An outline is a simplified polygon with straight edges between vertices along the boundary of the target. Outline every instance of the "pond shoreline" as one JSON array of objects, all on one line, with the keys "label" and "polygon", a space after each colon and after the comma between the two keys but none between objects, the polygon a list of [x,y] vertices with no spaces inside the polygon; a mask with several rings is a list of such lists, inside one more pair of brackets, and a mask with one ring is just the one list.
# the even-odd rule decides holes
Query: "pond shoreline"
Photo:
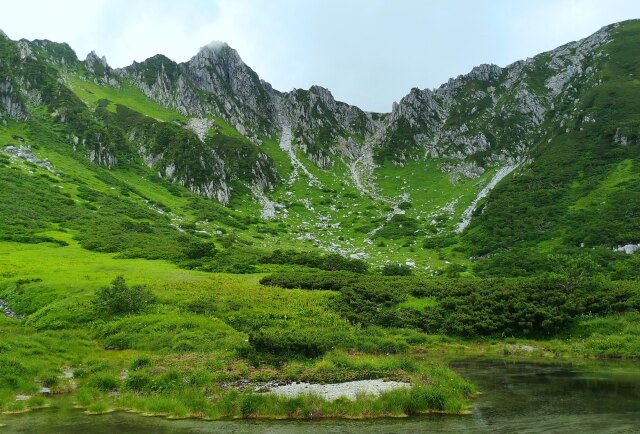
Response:
[{"label": "pond shoreline", "polygon": [[454,369],[478,384],[483,394],[476,394],[471,416],[445,414],[434,412],[407,417],[381,417],[374,419],[339,418],[316,420],[286,420],[271,418],[200,420],[192,418],[172,418],[122,410],[90,416],[80,409],[74,409],[69,399],[60,402],[60,407],[51,407],[26,415],[0,415],[0,425],[6,425],[3,432],[25,433],[34,432],[34,426],[55,427],[41,432],[77,434],[92,430],[93,434],[109,433],[115,422],[121,427],[120,434],[139,432],[178,433],[194,430],[205,433],[212,432],[256,433],[268,430],[289,433],[310,433],[335,432],[376,434],[387,432],[406,434],[418,431],[471,433],[492,431],[517,432],[535,427],[556,432],[632,432],[640,428],[640,410],[636,405],[640,396],[640,374],[633,364],[606,363],[602,366],[581,367],[563,364],[537,364],[530,361],[510,363],[504,360],[480,361],[474,358],[452,363]]}]

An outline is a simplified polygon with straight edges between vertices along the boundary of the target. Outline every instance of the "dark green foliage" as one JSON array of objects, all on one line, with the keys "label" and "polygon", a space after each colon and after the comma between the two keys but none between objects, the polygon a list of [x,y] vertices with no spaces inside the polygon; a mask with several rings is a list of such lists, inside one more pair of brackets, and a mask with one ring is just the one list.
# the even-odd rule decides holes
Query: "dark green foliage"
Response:
[{"label": "dark green foliage", "polygon": [[254,265],[248,264],[239,263],[235,263],[225,268],[225,271],[229,273],[238,274],[250,274],[255,273],[258,271],[256,267]]},{"label": "dark green foliage", "polygon": [[332,333],[330,330],[322,329],[300,328],[293,330],[278,328],[264,328],[249,334],[249,343],[255,350],[277,356],[300,357],[317,357],[323,354],[340,342],[340,340],[336,340],[336,333]]},{"label": "dark green foliage", "polygon": [[406,215],[394,215],[375,235],[376,238],[385,238],[394,240],[409,237],[414,237],[418,227],[416,220],[405,216]]},{"label": "dark green foliage", "polygon": [[188,243],[183,249],[184,255],[187,259],[194,259],[213,258],[216,253],[216,249],[214,244],[210,242],[199,241],[197,240],[193,240]]},{"label": "dark green foliage", "polygon": [[[539,244],[551,240],[560,241],[563,248],[585,246],[610,248],[640,241],[640,178],[638,164],[640,124],[636,114],[640,111],[640,92],[634,78],[640,71],[638,44],[632,43],[640,34],[638,22],[629,22],[614,31],[615,38],[603,48],[606,55],[594,59],[597,79],[602,81],[601,85],[593,86],[591,82],[578,81],[574,84],[581,96],[575,103],[564,101],[555,108],[556,117],[564,116],[572,121],[567,125],[558,125],[550,121],[543,126],[548,135],[532,150],[529,164],[516,176],[498,185],[475,216],[463,237],[463,244],[472,256],[493,255],[476,268],[484,275],[526,275],[536,272],[536,265],[541,263]],[[598,122],[581,121],[586,113]],[[617,134],[625,135],[625,145],[615,138]]]},{"label": "dark green foliage", "polygon": [[453,263],[446,266],[442,273],[443,277],[453,278],[457,277],[462,273],[466,271],[467,271],[467,267],[465,265],[457,264]]},{"label": "dark green foliage", "polygon": [[332,304],[334,308],[346,316],[352,322],[368,325],[378,325],[386,327],[392,327],[415,326],[414,324],[405,324],[399,319],[394,311],[394,307],[407,299],[408,295],[406,291],[395,285],[389,285],[388,282],[377,282],[370,279],[358,282],[351,286],[343,287],[340,292],[340,296],[332,300]]},{"label": "dark green foliage", "polygon": [[165,56],[158,54],[132,66],[132,69],[140,73],[144,82],[149,86],[153,86],[158,78],[161,72],[169,78],[169,80],[174,81],[178,79],[179,73],[179,67],[175,62]]},{"label": "dark green foliage", "polygon": [[[328,289],[339,291],[339,296],[332,299],[331,305],[352,322],[368,325],[377,325],[387,327],[411,327],[421,329],[429,333],[468,336],[548,336],[563,330],[582,314],[601,316],[616,313],[640,310],[640,288],[636,283],[610,282],[574,275],[572,271],[567,275],[553,275],[546,277],[511,279],[433,279],[399,276],[379,277],[367,275],[363,276],[353,276],[336,273],[280,273],[261,279],[262,284],[277,285],[285,288]],[[434,300],[419,308],[402,304],[411,298]]]},{"label": "dark green foliage", "polygon": [[120,382],[115,376],[107,374],[100,374],[91,378],[88,383],[90,386],[102,391],[106,392],[117,391],[120,386]]},{"label": "dark green foliage", "polygon": [[148,374],[135,372],[130,375],[125,381],[125,388],[137,392],[147,392],[151,389],[152,383],[152,379]]},{"label": "dark green foliage", "polygon": [[[0,240],[30,243],[53,242],[62,246],[67,245],[66,242],[41,233],[52,229],[73,230],[76,238],[84,248],[100,252],[118,253],[123,257],[142,257],[152,259],[164,259],[180,263],[190,259],[190,268],[197,268],[216,254],[213,243],[204,240],[195,232],[178,232],[168,217],[150,209],[143,201],[150,202],[136,188],[119,181],[106,170],[85,162],[107,186],[113,186],[119,190],[103,192],[88,187],[78,179],[77,200],[50,180],[14,169],[0,166],[0,183],[3,187],[0,191]],[[211,204],[211,209],[216,210],[221,205]],[[121,194],[122,190],[127,190],[127,197]]]},{"label": "dark green foliage", "polygon": [[[269,182],[275,184],[277,181],[271,160],[247,139],[229,136],[218,130],[215,134],[208,136],[203,141],[193,132],[173,123],[159,122],[144,116],[124,106],[118,105],[116,115],[104,110],[100,113],[106,121],[114,124],[126,131],[131,131],[138,137],[142,137],[148,152],[152,155],[161,155],[162,157],[156,165],[158,170],[163,173],[169,165],[173,168],[172,178],[180,180],[187,186],[197,189],[205,189],[212,181],[217,182],[222,179],[252,182],[256,170],[260,171]],[[219,157],[225,163],[220,166]],[[242,184],[238,184],[235,189],[240,189]]]},{"label": "dark green foliage", "polygon": [[285,264],[300,265],[330,271],[347,271],[357,273],[365,273],[368,268],[367,264],[362,260],[346,258],[338,254],[326,254],[324,255],[313,252],[302,252],[291,250],[274,250],[273,253],[262,258],[260,262],[270,264]]},{"label": "dark green foliage", "polygon": [[346,286],[356,282],[362,277],[358,274],[345,272],[288,272],[284,273],[278,273],[263,277],[259,282],[263,285],[268,285],[291,289],[296,288],[300,288],[312,290],[339,290]]},{"label": "dark green foliage", "polygon": [[403,264],[387,264],[382,268],[381,273],[384,276],[409,276],[413,275],[413,271],[411,267]]},{"label": "dark green foliage", "polygon": [[423,248],[428,249],[444,248],[455,244],[458,242],[458,238],[454,236],[437,236],[428,238],[423,241]]},{"label": "dark green foliage", "polygon": [[389,134],[385,141],[388,145],[378,149],[374,157],[377,164],[383,164],[386,160],[395,161],[401,161],[408,157],[417,156],[419,151],[415,145],[414,135],[420,131],[410,126],[408,121],[404,117],[400,117],[394,128]]},{"label": "dark green foliage", "polygon": [[21,363],[16,360],[0,355],[0,388],[6,388],[10,390],[18,390],[22,384],[23,378],[28,372],[28,371]]},{"label": "dark green foliage", "polygon": [[75,202],[59,190],[52,187],[49,183],[42,179],[29,176],[20,171],[0,167],[0,215],[0,239],[10,241],[33,243],[51,241],[51,239],[36,233],[49,229],[49,224],[63,223],[74,217],[78,207],[75,206]]},{"label": "dark green foliage", "polygon": [[138,285],[130,286],[127,285],[123,276],[117,276],[110,286],[100,288],[97,292],[94,301],[94,307],[96,311],[108,314],[115,314],[136,313],[141,311],[151,304],[155,302],[155,297],[151,291],[143,286]]},{"label": "dark green foliage", "polygon": [[134,360],[134,361],[131,366],[131,369],[135,371],[148,366],[151,364],[151,360],[147,357],[141,357]]}]

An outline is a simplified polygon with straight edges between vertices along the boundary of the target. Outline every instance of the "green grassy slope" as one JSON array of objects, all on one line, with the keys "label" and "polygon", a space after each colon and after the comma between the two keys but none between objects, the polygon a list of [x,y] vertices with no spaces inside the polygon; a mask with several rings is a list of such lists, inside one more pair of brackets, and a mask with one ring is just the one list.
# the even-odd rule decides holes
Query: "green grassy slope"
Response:
[{"label": "green grassy slope", "polygon": [[[613,40],[603,47],[597,65],[597,85],[585,83],[584,93],[576,103],[559,109],[559,115],[568,114],[573,121],[561,127],[550,123],[549,140],[539,144],[532,152],[531,160],[511,182],[502,184],[494,191],[476,217],[464,237],[468,253],[481,256],[491,253],[491,257],[479,262],[477,268],[486,273],[505,274],[529,274],[553,268],[553,261],[548,258],[549,248],[570,256],[592,256],[601,266],[629,276],[636,258],[612,252],[615,247],[640,242],[640,201],[639,140],[640,88],[635,77],[640,73],[638,45],[634,43],[640,36],[640,23],[628,22],[616,29]],[[616,135],[627,137],[623,143]]]},{"label": "green grassy slope", "polygon": [[[31,59],[23,65],[41,93],[42,106],[25,101],[30,117],[0,125],[0,300],[20,317],[12,319],[0,312],[0,411],[19,411],[55,402],[39,394],[40,387],[71,395],[74,403],[97,413],[117,408],[176,417],[353,417],[410,415],[426,411],[464,412],[475,388],[442,365],[442,357],[485,354],[536,357],[637,357],[640,350],[638,323],[640,257],[613,251],[616,246],[640,242],[640,86],[639,22],[623,24],[597,60],[597,83],[583,83],[578,101],[556,108],[566,124],[547,118],[548,136],[532,150],[527,163],[506,179],[481,203],[468,230],[459,235],[452,232],[462,213],[496,172],[491,168],[477,179],[453,179],[439,170],[439,161],[421,159],[398,166],[386,160],[370,174],[377,190],[372,195],[359,191],[342,156],[334,155],[331,169],[319,169],[299,150],[296,156],[319,181],[313,184],[302,172],[291,185],[287,184],[295,169],[275,137],[263,137],[257,146],[218,117],[203,142],[185,128],[187,118],[157,104],[126,82],[116,87],[89,81],[81,63],[67,68]],[[412,381],[414,389],[333,404],[311,397],[289,400],[255,395],[242,388],[243,380],[259,385],[269,381],[335,382],[373,378]],[[226,207],[158,175],[169,163],[145,165],[132,134],[177,163],[179,173],[205,178],[211,173],[200,158],[213,150],[223,156],[235,178],[229,182],[235,193]],[[154,295],[144,308],[105,313],[96,302],[96,294],[121,274],[129,286],[143,285]],[[250,172],[261,151],[277,171],[269,197],[276,203],[276,218],[265,221],[250,190]],[[410,263],[411,267],[388,267],[385,272],[412,272],[418,277],[381,277],[377,266]],[[118,157],[112,168],[88,161],[92,151]],[[20,64],[17,48],[2,39],[0,54]],[[278,283],[260,285],[260,280],[273,272],[285,277]],[[495,276],[536,276],[529,279],[473,279]],[[366,260],[351,260],[326,254],[327,250]],[[530,85],[541,92],[544,80],[539,76]],[[27,159],[14,155],[18,147],[25,147]],[[455,122],[464,117],[463,107],[457,107]],[[425,279],[439,273],[455,279]],[[536,68],[544,69],[545,58],[539,57]]]},{"label": "green grassy slope", "polygon": [[[0,358],[0,410],[13,411],[51,403],[36,394],[40,386],[48,386],[56,393],[72,393],[76,402],[92,411],[103,411],[114,407],[175,416],[218,417],[309,417],[304,409],[306,405],[329,417],[339,410],[322,400],[298,401],[277,400],[227,391],[228,385],[240,380],[259,382],[274,380],[339,381],[382,376],[387,378],[410,379],[418,385],[423,384],[439,401],[420,401],[413,397],[387,397],[382,401],[364,397],[357,405],[342,405],[343,416],[360,417],[364,414],[401,415],[408,412],[406,405],[417,405],[416,410],[434,408],[455,412],[464,409],[472,387],[444,368],[400,354],[393,356],[378,353],[382,350],[397,353],[408,345],[408,340],[420,339],[416,333],[408,331],[363,330],[348,324],[327,306],[334,295],[328,292],[291,291],[257,285],[259,276],[213,274],[179,269],[167,262],[141,259],[119,259],[112,254],[88,253],[65,233],[51,233],[52,237],[69,242],[65,247],[48,243],[31,244],[0,242],[0,296],[26,319],[0,318],[0,329],[3,335]],[[158,299],[153,306],[135,315],[106,315],[94,311],[92,301],[98,288],[109,284],[115,275],[125,275],[129,285],[145,284]],[[274,360],[267,354],[254,353],[248,339],[251,334],[266,327],[278,330],[283,339],[303,337],[312,346],[331,341],[331,350],[319,358],[295,357]],[[243,401],[256,400],[256,408],[250,411],[243,410]],[[34,396],[26,401],[14,399],[19,393]],[[74,379],[61,375],[73,369]]]}]

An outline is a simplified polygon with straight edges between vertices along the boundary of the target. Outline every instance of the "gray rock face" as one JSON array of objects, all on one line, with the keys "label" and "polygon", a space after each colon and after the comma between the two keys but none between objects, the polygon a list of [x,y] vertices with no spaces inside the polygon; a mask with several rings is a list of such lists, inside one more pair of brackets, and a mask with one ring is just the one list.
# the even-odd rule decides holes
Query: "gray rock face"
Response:
[{"label": "gray rock face", "polygon": [[0,116],[5,116],[15,120],[24,120],[27,116],[27,110],[20,98],[19,94],[10,79],[7,76],[4,81],[0,81]]},{"label": "gray rock face", "polygon": [[33,52],[31,49],[30,45],[27,41],[23,40],[19,40],[21,41],[18,41],[18,45],[19,55],[21,60],[25,60],[29,58],[34,58]]},{"label": "gray rock face", "polygon": [[[216,42],[203,47],[184,67],[185,71],[192,82],[197,88],[214,95],[222,95],[229,94],[240,100],[243,105],[255,112],[265,116],[269,114],[268,95],[257,75],[241,59],[237,52],[225,43]],[[231,107],[230,111],[238,116],[247,115],[239,107],[235,107],[233,101],[226,99],[225,103],[226,107]]]},{"label": "gray rock face", "polygon": [[93,163],[101,165],[111,169],[117,165],[117,158],[112,154],[110,148],[105,144],[100,144],[89,152],[89,160]]},{"label": "gray rock face", "polygon": [[21,146],[9,145],[4,148],[4,151],[8,153],[14,157],[14,158],[18,158],[28,162],[44,169],[52,173],[56,174],[56,170],[50,161],[46,158],[43,160],[34,155],[32,151],[30,146]]},{"label": "gray rock face", "polygon": [[201,141],[205,141],[204,140],[214,123],[211,119],[203,118],[190,118],[187,124],[187,128],[194,132],[199,137]]},{"label": "gray rock face", "polygon": [[[177,63],[161,55],[113,71],[104,58],[91,51],[83,63],[90,79],[101,85],[120,86],[124,80],[139,88],[149,98],[188,117],[186,127],[197,134],[200,145],[204,144],[216,118],[220,118],[236,129],[259,149],[263,138],[277,139],[289,156],[295,175],[301,171],[311,173],[295,155],[301,152],[318,168],[329,169],[340,159],[348,166],[354,182],[362,192],[375,195],[375,186],[368,180],[380,158],[402,166],[410,159],[431,158],[439,160],[439,168],[455,181],[464,177],[474,179],[492,167],[510,167],[514,161],[520,161],[529,148],[541,140],[541,127],[545,122],[569,123],[572,119],[554,119],[554,107],[561,103],[574,102],[578,80],[589,80],[595,73],[592,61],[609,39],[612,25],[588,37],[535,57],[506,66],[482,64],[434,89],[413,89],[386,113],[368,113],[354,106],[335,100],[330,91],[319,86],[283,92],[275,90],[244,63],[236,51],[224,43],[214,42],[202,48],[187,62]],[[204,176],[197,180],[163,152],[150,153],[151,145],[141,134],[127,132],[145,162],[164,176],[200,194],[228,204],[235,178],[230,163],[243,155],[228,156],[222,148],[198,153]],[[23,120],[28,115],[27,106],[41,104],[41,93],[20,77],[8,76],[0,81],[0,116]],[[19,41],[15,47],[15,57],[22,63],[44,58],[55,64],[70,65],[78,60],[68,46],[47,41]],[[256,196],[273,189],[278,175],[266,155],[260,151],[249,167],[249,176],[242,181]],[[87,152],[90,160],[109,167],[118,163],[107,143],[98,139]],[[631,134],[619,130],[613,139],[617,145],[626,145]],[[59,121],[65,122],[63,110]]]},{"label": "gray rock face", "polygon": [[[472,69],[468,74],[453,78],[436,90],[422,90],[414,89],[398,103],[394,103],[392,111],[382,126],[383,132],[378,134],[378,145],[390,149],[393,161],[400,165],[408,158],[421,158],[420,148],[429,157],[462,162],[443,165],[442,169],[466,176],[474,175],[463,162],[472,156],[480,154],[484,155],[484,165],[503,166],[511,159],[522,157],[529,147],[541,139],[540,126],[551,114],[555,105],[564,100],[573,101],[573,83],[577,80],[588,80],[595,72],[588,62],[598,55],[598,51],[609,39],[611,30],[616,26],[609,26],[586,38],[525,61],[516,62],[504,68],[493,65],[481,65]],[[534,88],[536,77],[542,74],[548,75],[543,88]],[[617,134],[616,143],[623,144],[622,134]],[[397,141],[399,136],[404,138],[404,144]]]},{"label": "gray rock face", "polygon": [[587,38],[574,42],[572,42],[550,52],[551,59],[548,65],[556,73],[548,79],[545,84],[550,91],[551,98],[559,95],[574,78],[589,73],[588,69],[585,64],[589,57],[593,55],[596,49],[606,43],[609,39],[611,30],[618,25],[614,25],[603,28]]},{"label": "gray rock face", "polygon": [[95,74],[96,72],[101,70],[105,70],[109,68],[106,57],[98,57],[95,51],[91,51],[87,56],[85,60],[85,66],[90,72]]},{"label": "gray rock face", "polygon": [[281,119],[285,119],[290,126],[294,136],[293,143],[295,148],[303,150],[312,162],[322,168],[329,168],[333,163],[333,158],[338,152],[336,145],[341,138],[357,135],[367,137],[375,133],[375,125],[370,116],[358,108],[335,100],[331,93],[326,89],[319,86],[313,86],[308,90],[295,89],[291,92],[277,95],[275,105]]},{"label": "gray rock face", "polygon": [[92,50],[87,56],[84,62],[87,71],[94,75],[94,81],[98,84],[103,84],[118,87],[119,83],[117,79],[114,75],[112,69],[109,65],[105,56],[100,57]]},{"label": "gray rock face", "polygon": [[267,89],[253,70],[243,63],[236,51],[225,44],[215,42],[204,47],[188,62],[178,64],[163,56],[155,56],[141,63],[135,63],[129,67],[117,70],[118,75],[129,79],[149,97],[163,105],[174,109],[185,115],[202,117],[208,115],[219,116],[254,141],[257,141],[256,134],[269,135],[273,133],[275,115],[272,99]]},{"label": "gray rock face", "polygon": [[[121,76],[129,78],[147,95],[160,103],[190,116],[219,116],[258,145],[260,136],[286,136],[287,150],[292,156],[292,163],[297,170],[306,170],[295,157],[295,152],[302,152],[318,167],[328,169],[339,158],[345,159],[362,188],[366,189],[359,176],[372,172],[373,158],[368,158],[366,166],[359,163],[365,153],[371,157],[380,149],[387,149],[393,163],[403,165],[406,160],[427,157],[445,160],[440,166],[442,171],[450,173],[454,181],[460,177],[478,178],[488,166],[510,166],[512,161],[522,158],[527,149],[539,140],[538,130],[557,102],[569,96],[573,81],[593,73],[586,63],[608,39],[612,27],[608,27],[583,40],[569,44],[532,59],[516,62],[504,68],[495,65],[483,64],[435,89],[413,89],[386,114],[367,113],[354,106],[336,101],[328,89],[317,86],[282,93],[275,90],[244,63],[237,52],[224,43],[215,42],[204,47],[187,63],[177,64],[160,55],[118,71]],[[543,90],[532,85],[532,75],[540,73],[544,67],[547,76]],[[366,148],[367,152],[353,152],[354,146]],[[616,136],[616,143],[623,143],[622,137]],[[484,155],[479,162],[476,155]]]},{"label": "gray rock face", "polygon": [[633,254],[639,251],[640,251],[640,244],[626,244],[626,245],[615,248],[614,251],[621,252],[627,254]]},{"label": "gray rock face", "polygon": [[[376,148],[390,148],[394,164],[401,164],[409,158],[419,158],[424,155],[461,162],[445,165],[442,169],[464,176],[477,176],[478,171],[463,162],[480,153],[487,156],[487,164],[502,164],[533,144],[537,127],[544,121],[556,99],[562,98],[571,81],[586,74],[585,62],[607,39],[611,28],[605,28],[590,37],[544,54],[549,59],[548,66],[552,73],[545,83],[547,92],[534,91],[529,83],[531,73],[537,64],[533,58],[504,67],[486,64],[475,67],[467,74],[453,78],[437,89],[413,90],[398,103],[394,103],[391,113],[382,115],[367,113],[354,106],[336,101],[328,90],[314,85],[308,90],[295,89],[285,93],[279,92],[263,81],[242,61],[237,52],[224,43],[215,42],[204,47],[190,61],[178,65],[165,58],[160,61],[154,59],[120,70],[120,74],[130,78],[150,97],[163,104],[193,116],[212,114],[220,116],[257,144],[259,135],[279,136],[283,118],[292,131],[291,148],[304,152],[312,162],[321,168],[330,168],[337,157],[342,156],[338,144],[348,140],[364,141]],[[496,118],[508,120],[506,127],[496,127]],[[400,135],[405,138],[405,143],[396,143]],[[505,147],[513,151],[504,153]],[[202,98],[203,93],[211,97]]]}]

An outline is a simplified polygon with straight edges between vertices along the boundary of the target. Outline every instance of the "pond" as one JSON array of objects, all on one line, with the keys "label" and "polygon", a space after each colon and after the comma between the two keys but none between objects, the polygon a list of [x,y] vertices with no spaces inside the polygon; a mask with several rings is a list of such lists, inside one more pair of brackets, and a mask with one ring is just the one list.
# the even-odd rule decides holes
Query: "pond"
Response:
[{"label": "pond", "polygon": [[169,420],[119,412],[96,416],[85,415],[80,411],[64,405],[54,408],[17,415],[0,415],[0,434],[9,433],[121,434],[138,433],[351,433],[375,434],[380,433],[454,432],[475,433],[536,433],[543,432],[566,433],[640,433],[640,365],[636,363],[601,363],[582,366],[486,361],[473,360],[451,363],[452,367],[476,384],[482,392],[475,400],[472,414],[463,416],[431,415],[411,418],[358,421],[338,420],[306,421],[227,421]]}]

